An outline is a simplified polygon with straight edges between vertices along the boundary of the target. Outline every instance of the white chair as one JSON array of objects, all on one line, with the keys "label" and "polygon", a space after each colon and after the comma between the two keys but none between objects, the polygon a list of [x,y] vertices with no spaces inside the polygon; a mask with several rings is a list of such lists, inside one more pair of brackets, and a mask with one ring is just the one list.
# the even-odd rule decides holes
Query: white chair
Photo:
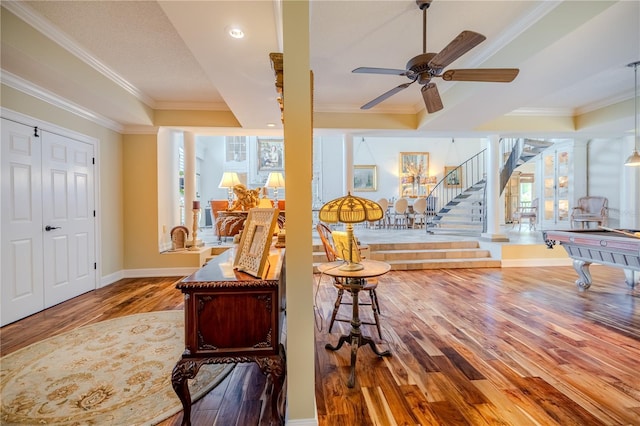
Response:
[{"label": "white chair", "polygon": [[535,230],[537,221],[538,205],[538,197],[531,202],[532,203],[523,202],[513,216],[513,227],[517,221],[519,225],[519,230],[521,229],[522,221],[527,219],[529,222],[529,230]]},{"label": "white chair", "polygon": [[410,215],[412,226],[413,229],[419,228],[425,225],[426,221],[427,198],[422,197],[417,199],[414,203],[412,208],[413,210]]},{"label": "white chair", "polygon": [[606,226],[608,218],[608,198],[601,196],[586,196],[578,199],[577,206],[572,208],[571,219],[571,227],[573,228],[578,222],[583,230],[585,227],[585,222],[589,228],[589,222],[596,222],[597,225]]},{"label": "white chair", "polygon": [[389,218],[393,218],[393,226],[396,228],[403,227],[407,227],[407,222],[408,200],[405,198],[399,198],[395,203],[392,211]]},{"label": "white chair", "polygon": [[386,227],[388,219],[389,201],[385,198],[381,198],[376,201],[380,206],[381,207],[383,212],[384,212],[384,216],[379,220],[371,223],[371,226],[377,226],[378,228],[382,228]]}]

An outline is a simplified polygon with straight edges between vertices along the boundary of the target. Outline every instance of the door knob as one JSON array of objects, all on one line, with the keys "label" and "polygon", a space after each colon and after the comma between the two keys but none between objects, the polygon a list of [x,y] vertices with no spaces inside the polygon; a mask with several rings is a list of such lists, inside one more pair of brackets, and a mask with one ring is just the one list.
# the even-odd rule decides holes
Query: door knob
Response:
[{"label": "door knob", "polygon": [[60,227],[57,227],[48,225],[45,227],[45,231],[51,231],[56,229],[60,229]]}]

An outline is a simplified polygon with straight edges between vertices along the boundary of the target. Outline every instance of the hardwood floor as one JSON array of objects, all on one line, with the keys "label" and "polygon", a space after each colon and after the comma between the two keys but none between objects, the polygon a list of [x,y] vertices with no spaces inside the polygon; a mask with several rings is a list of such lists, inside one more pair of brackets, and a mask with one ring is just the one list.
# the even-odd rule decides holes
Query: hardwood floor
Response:
[{"label": "hardwood floor", "polygon": [[[627,288],[621,269],[597,266],[591,267],[594,283],[588,291],[580,293],[574,285],[576,274],[571,267],[393,271],[380,278],[377,292],[382,312],[383,341],[378,340],[375,328],[363,325],[363,332],[377,341],[379,349],[391,349],[392,357],[379,359],[367,346],[359,348],[355,388],[346,387],[351,354],[348,345],[335,352],[324,349],[325,342],[336,343],[340,334],[348,333],[349,323],[336,322],[332,334],[326,332],[336,292],[327,276],[319,284],[316,299],[316,397],[319,425],[640,425],[640,322],[639,291]],[[131,313],[182,308],[182,294],[174,288],[175,278],[127,279],[79,297],[0,329],[3,355],[50,336],[83,325]],[[260,396],[266,380],[254,364],[243,364],[193,407],[193,425],[255,425],[260,411]],[[181,412],[160,425],[180,425]],[[370,308],[362,306],[361,317],[370,316]],[[342,307],[341,316],[350,316],[349,308]]]}]

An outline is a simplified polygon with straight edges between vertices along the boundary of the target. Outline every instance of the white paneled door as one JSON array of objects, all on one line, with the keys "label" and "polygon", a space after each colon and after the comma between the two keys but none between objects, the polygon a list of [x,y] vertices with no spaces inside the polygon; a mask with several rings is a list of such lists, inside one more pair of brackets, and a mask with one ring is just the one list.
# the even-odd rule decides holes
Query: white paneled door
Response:
[{"label": "white paneled door", "polygon": [[1,288],[1,326],[9,323],[96,288],[94,204],[94,145],[44,131],[39,132],[39,137],[34,136],[34,128],[3,119],[1,163],[2,178],[1,221],[1,241],[0,252],[2,260]]}]

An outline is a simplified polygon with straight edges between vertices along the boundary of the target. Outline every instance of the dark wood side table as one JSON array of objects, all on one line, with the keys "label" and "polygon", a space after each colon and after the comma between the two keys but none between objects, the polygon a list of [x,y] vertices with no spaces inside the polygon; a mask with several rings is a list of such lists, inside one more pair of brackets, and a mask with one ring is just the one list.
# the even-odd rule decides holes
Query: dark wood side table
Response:
[{"label": "dark wood side table", "polygon": [[345,280],[344,286],[347,287],[353,298],[352,309],[351,330],[349,335],[341,335],[336,346],[327,343],[324,348],[334,351],[339,350],[345,342],[351,344],[351,365],[349,378],[346,385],[351,388],[355,386],[355,369],[357,358],[357,352],[359,347],[365,345],[369,345],[375,354],[380,357],[387,356],[391,356],[390,351],[379,351],[371,338],[362,335],[360,328],[361,322],[359,315],[358,293],[363,287],[367,278],[380,276],[386,273],[390,270],[390,265],[384,262],[369,260],[363,260],[359,263],[363,266],[363,269],[355,271],[349,271],[341,270],[340,267],[346,263],[343,261],[339,261],[322,264],[318,266],[318,272],[334,277],[341,278]]},{"label": "dark wood side table", "polygon": [[185,307],[185,350],[172,371],[172,386],[182,403],[184,411],[182,425],[190,426],[191,400],[187,380],[196,377],[201,366],[207,364],[256,362],[267,377],[259,425],[284,425],[284,387],[286,368],[283,340],[285,316],[285,275],[284,248],[270,250],[268,269],[265,278],[261,279],[233,270],[234,250],[230,250],[209,261],[206,265],[175,286],[184,293]]}]

